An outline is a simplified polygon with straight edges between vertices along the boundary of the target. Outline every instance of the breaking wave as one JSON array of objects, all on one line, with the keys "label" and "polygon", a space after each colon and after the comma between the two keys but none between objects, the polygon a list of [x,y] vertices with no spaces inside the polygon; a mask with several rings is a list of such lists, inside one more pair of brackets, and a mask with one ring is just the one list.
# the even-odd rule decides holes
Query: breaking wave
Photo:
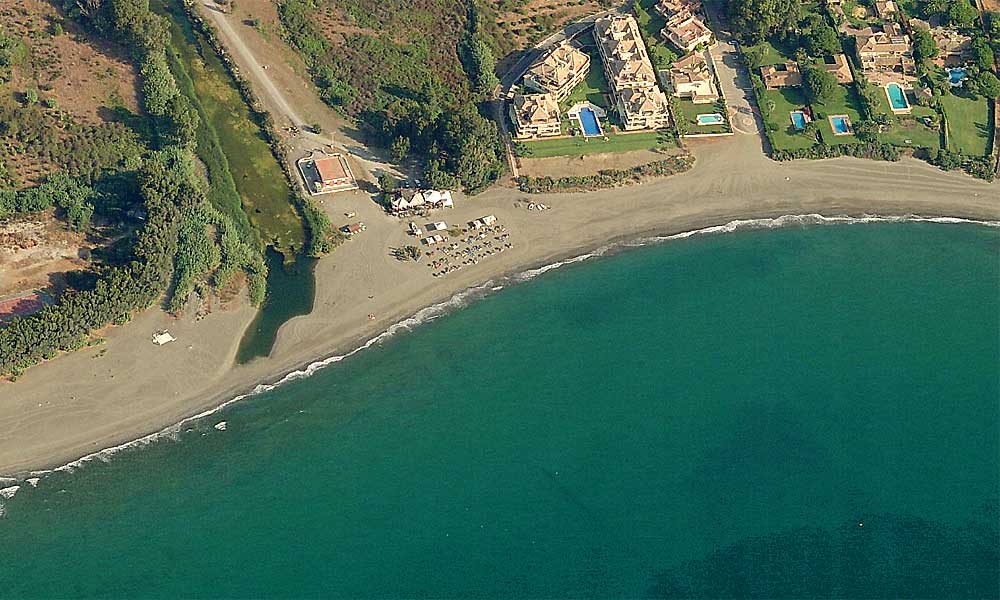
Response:
[{"label": "breaking wave", "polygon": [[[270,391],[292,381],[312,376],[315,372],[352,356],[401,332],[408,331],[420,325],[434,320],[491,293],[504,289],[506,284],[527,281],[552,270],[606,255],[617,250],[644,246],[696,236],[750,230],[773,229],[795,226],[810,226],[844,224],[923,222],[946,224],[969,224],[1000,228],[1000,221],[986,221],[944,216],[936,217],[913,215],[899,216],[865,215],[859,217],[801,214],[767,218],[734,220],[721,225],[706,227],[668,235],[647,237],[605,245],[590,252],[550,263],[462,290],[445,301],[424,308],[409,317],[391,325],[387,329],[345,354],[334,355],[311,363],[301,369],[291,371],[273,383],[259,384],[247,393],[236,396],[212,408],[186,418],[175,424],[158,431],[127,442],[92,453],[53,469],[34,471],[29,474],[37,480],[37,476],[55,472],[70,472],[92,461],[106,462],[121,451],[147,445],[163,438],[176,439],[185,426],[221,411],[230,405],[250,397]],[[2,500],[6,491],[11,498],[20,487],[0,488],[0,515],[3,514]]]}]

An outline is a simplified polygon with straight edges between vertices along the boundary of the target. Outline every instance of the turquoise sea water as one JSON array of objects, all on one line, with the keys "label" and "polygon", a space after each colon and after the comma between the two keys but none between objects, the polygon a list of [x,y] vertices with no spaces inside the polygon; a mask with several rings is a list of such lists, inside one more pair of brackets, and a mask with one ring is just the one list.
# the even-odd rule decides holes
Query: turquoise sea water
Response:
[{"label": "turquoise sea water", "polygon": [[[0,519],[0,597],[229,597],[995,597],[998,592],[998,474],[1000,470],[1000,230],[966,225],[880,224],[788,229],[691,238],[569,266],[500,292],[303,379],[235,405],[175,437],[21,487]],[[211,428],[224,418],[227,431]]]}]

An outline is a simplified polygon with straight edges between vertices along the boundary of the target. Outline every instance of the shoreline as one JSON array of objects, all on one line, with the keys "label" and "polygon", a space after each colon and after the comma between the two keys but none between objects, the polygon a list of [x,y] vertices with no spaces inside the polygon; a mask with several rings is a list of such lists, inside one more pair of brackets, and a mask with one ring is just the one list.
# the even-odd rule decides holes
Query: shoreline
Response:
[{"label": "shoreline", "polygon": [[[1000,221],[1000,187],[906,159],[896,164],[844,159],[777,164],[759,154],[756,136],[739,136],[720,142],[707,141],[693,148],[698,160],[690,172],[636,186],[586,193],[547,194],[544,201],[553,211],[527,211],[522,204],[538,199],[508,188],[493,188],[474,198],[457,197],[456,207],[436,216],[456,225],[492,213],[508,228],[514,248],[444,277],[432,277],[425,263],[401,262],[392,257],[389,249],[411,243],[404,221],[386,215],[365,193],[349,193],[326,200],[321,206],[337,225],[347,211],[355,212],[368,228],[317,264],[315,305],[311,314],[294,318],[281,327],[269,357],[241,365],[234,364],[240,338],[257,313],[242,300],[198,319],[193,309],[176,318],[153,308],[136,315],[129,324],[106,331],[103,344],[62,355],[28,370],[16,383],[0,383],[0,473],[20,476],[60,466],[123,444],[142,445],[141,440],[191,421],[191,415],[210,414],[221,405],[328,357],[346,354],[429,307],[451,300],[457,293],[509,278],[598,250],[749,219],[774,219],[787,215],[880,215],[895,219],[908,215],[944,215],[976,221]],[[168,328],[178,341],[158,348],[149,342],[150,332]]]},{"label": "shoreline", "polygon": [[552,270],[634,249],[700,236],[798,227],[815,227],[857,225],[881,223],[924,223],[971,225],[1000,228],[1000,220],[982,219],[944,215],[933,216],[914,214],[889,215],[863,213],[857,216],[846,214],[804,213],[762,217],[749,216],[693,229],[666,230],[658,228],[645,232],[626,234],[591,249],[574,249],[557,258],[542,260],[523,269],[506,272],[475,285],[455,292],[447,299],[422,307],[413,314],[395,322],[373,337],[361,336],[342,346],[330,348],[328,353],[292,369],[273,372],[270,376],[234,395],[221,391],[199,411],[163,428],[128,438],[109,446],[66,462],[46,464],[24,471],[10,473],[0,472],[0,482],[17,484],[56,472],[71,472],[93,461],[107,462],[118,453],[145,446],[180,433],[185,427],[221,412],[232,405],[270,391],[293,381],[306,378],[327,367],[347,359],[400,333],[407,333],[427,322],[468,306],[511,285],[527,282]]}]

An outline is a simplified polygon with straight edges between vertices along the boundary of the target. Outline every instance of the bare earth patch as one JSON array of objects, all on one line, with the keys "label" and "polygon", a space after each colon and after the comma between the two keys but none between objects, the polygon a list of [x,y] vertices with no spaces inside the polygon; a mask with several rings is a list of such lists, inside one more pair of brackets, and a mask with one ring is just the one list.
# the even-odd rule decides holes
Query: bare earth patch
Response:
[{"label": "bare earth patch", "polygon": [[80,255],[89,255],[91,245],[86,242],[84,234],[69,231],[55,219],[53,210],[0,220],[0,298],[33,289],[57,287],[61,286],[61,273],[86,267],[89,262]]},{"label": "bare earth patch", "polygon": [[512,49],[520,48],[540,39],[546,34],[555,30],[564,24],[603,10],[600,4],[595,0],[527,0],[521,5],[498,15],[497,23],[507,35],[512,44]]}]

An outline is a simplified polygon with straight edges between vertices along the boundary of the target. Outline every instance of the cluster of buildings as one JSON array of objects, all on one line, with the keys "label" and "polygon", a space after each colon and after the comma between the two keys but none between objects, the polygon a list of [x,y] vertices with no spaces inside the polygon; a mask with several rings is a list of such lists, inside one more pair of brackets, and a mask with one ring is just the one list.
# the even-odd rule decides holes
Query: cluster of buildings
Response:
[{"label": "cluster of buildings", "polygon": [[696,104],[713,103],[719,100],[721,96],[716,84],[713,73],[702,53],[694,53],[674,62],[669,74],[674,95],[691,101]]},{"label": "cluster of buildings", "polygon": [[586,78],[590,68],[590,56],[566,41],[557,46],[529,68],[524,77],[524,87],[533,93],[515,95],[510,105],[510,117],[514,127],[514,136],[519,139],[527,139],[543,137],[557,136],[561,134],[561,120],[559,102],[569,96],[573,89]]},{"label": "cluster of buildings", "polygon": [[663,38],[686,52],[691,52],[701,45],[711,43],[713,36],[712,31],[705,25],[703,9],[700,0],[660,0],[654,7],[655,11],[662,15],[666,21],[664,26],[660,33]]},{"label": "cluster of buildings", "polygon": [[439,208],[450,208],[454,206],[452,195],[450,191],[442,191],[430,189],[422,190],[410,188],[396,189],[389,199],[388,210],[396,214],[406,213],[411,211],[418,212]]},{"label": "cluster of buildings", "polygon": [[645,129],[655,129],[666,127],[670,120],[667,98],[657,85],[656,74],[644,43],[636,20],[631,15],[616,15],[595,21],[594,34],[607,78],[623,128],[627,131]]},{"label": "cluster of buildings", "polygon": [[[760,67],[760,74],[766,89],[777,89],[801,86],[803,81],[802,72],[799,64],[793,61]],[[847,57],[841,53],[826,56],[811,67],[824,70],[832,74],[839,84],[847,84],[853,82],[853,77]]]}]

